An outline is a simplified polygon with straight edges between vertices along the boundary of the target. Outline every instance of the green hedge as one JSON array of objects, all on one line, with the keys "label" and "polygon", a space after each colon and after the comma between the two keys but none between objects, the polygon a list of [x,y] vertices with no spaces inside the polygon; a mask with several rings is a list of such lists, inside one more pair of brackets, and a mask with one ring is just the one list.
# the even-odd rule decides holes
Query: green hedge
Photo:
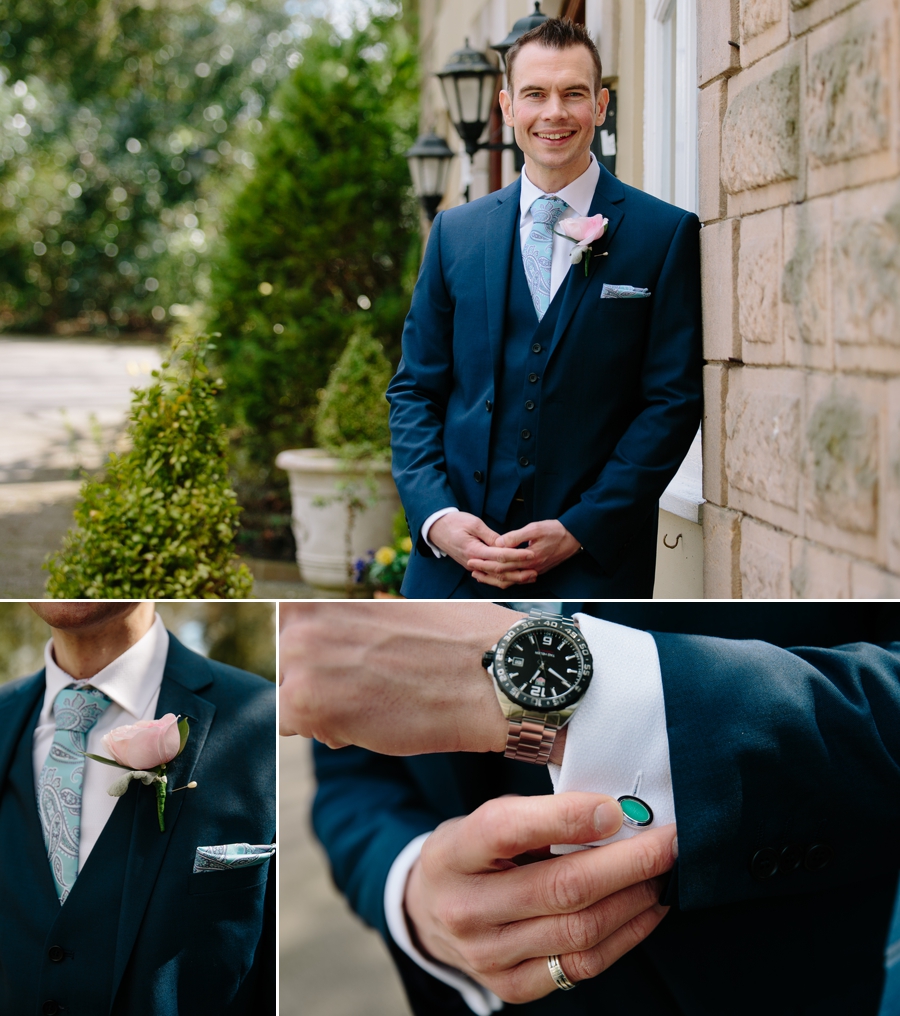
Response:
[{"label": "green hedge", "polygon": [[320,24],[304,45],[303,61],[274,96],[272,112],[255,155],[258,168],[253,178],[235,197],[224,226],[225,245],[214,267],[211,329],[222,333],[217,363],[228,383],[223,399],[243,478],[271,485],[274,457],[283,449],[313,444],[317,395],[349,337],[361,324],[384,339],[386,356],[397,362],[401,329],[418,265],[418,218],[403,153],[415,136],[418,83],[414,38],[401,18],[379,18],[346,39],[337,38],[331,25]]}]

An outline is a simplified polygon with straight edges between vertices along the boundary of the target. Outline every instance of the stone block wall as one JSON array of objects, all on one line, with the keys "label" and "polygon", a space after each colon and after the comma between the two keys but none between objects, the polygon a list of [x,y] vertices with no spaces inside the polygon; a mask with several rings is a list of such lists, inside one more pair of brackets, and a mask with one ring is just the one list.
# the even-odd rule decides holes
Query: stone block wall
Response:
[{"label": "stone block wall", "polygon": [[705,593],[717,597],[900,597],[900,0],[700,0],[700,204],[706,370],[704,440]]}]

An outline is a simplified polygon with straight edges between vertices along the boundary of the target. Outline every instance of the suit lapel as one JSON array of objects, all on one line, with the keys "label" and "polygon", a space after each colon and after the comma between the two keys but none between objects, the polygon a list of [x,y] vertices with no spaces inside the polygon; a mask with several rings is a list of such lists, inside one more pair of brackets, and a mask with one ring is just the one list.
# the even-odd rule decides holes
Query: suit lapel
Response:
[{"label": "suit lapel", "polygon": [[594,282],[595,277],[605,275],[605,264],[613,255],[607,255],[615,235],[624,218],[624,212],[620,205],[625,195],[624,188],[618,180],[602,167],[589,212],[589,216],[601,214],[608,219],[608,227],[600,241],[595,244],[586,277],[583,263],[571,266],[566,281],[562,304],[547,358],[552,355],[587,290]]},{"label": "suit lapel", "polygon": [[45,689],[45,671],[42,670],[12,687],[5,689],[0,702],[0,787],[6,781],[18,743],[33,712]]},{"label": "suit lapel", "polygon": [[519,203],[521,184],[517,181],[498,195],[498,204],[487,214],[485,222],[485,275],[488,333],[495,379],[498,375],[502,357],[507,297],[515,236],[519,223]]},{"label": "suit lapel", "polygon": [[[114,998],[132,952],[141,922],[156,883],[181,810],[189,793],[213,793],[212,787],[168,795],[165,809],[165,832],[159,832],[156,810],[155,793],[137,784],[127,792],[138,794],[132,827],[117,942],[112,994]],[[156,711],[157,718],[170,712],[190,718],[190,734],[183,752],[167,769],[170,792],[190,782],[213,721],[216,707],[196,693],[213,684],[212,670],[203,658],[187,650],[170,634],[170,647]]]}]

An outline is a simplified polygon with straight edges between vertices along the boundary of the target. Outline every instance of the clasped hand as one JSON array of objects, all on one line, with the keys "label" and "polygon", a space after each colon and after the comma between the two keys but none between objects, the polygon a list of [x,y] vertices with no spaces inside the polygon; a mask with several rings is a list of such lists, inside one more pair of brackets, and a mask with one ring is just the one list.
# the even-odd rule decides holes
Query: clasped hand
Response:
[{"label": "clasped hand", "polygon": [[601,794],[568,793],[549,797],[505,797],[487,802],[468,816],[443,823],[426,841],[406,883],[405,906],[419,948],[434,959],[462,971],[510,1004],[535,1000],[556,989],[547,967],[547,955],[558,954],[563,971],[573,983],[596,976],[649,935],[668,911],[658,903],[662,885],[660,876],[674,866],[673,825],[598,848],[525,863],[550,842],[585,843],[613,835],[621,827],[622,813],[616,801]]},{"label": "clasped hand", "polygon": [[558,520],[548,520],[531,523],[520,529],[502,535],[495,532],[476,516],[465,512],[451,512],[435,521],[428,534],[431,542],[468,570],[478,582],[505,589],[513,585],[534,583],[538,577],[576,553],[580,548],[579,543]]}]

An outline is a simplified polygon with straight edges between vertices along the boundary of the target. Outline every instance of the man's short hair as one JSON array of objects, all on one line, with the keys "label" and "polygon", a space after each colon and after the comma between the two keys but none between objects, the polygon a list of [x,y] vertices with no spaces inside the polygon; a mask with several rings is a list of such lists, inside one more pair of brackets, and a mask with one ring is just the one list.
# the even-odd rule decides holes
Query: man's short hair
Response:
[{"label": "man's short hair", "polygon": [[506,55],[507,76],[510,90],[512,93],[513,68],[516,57],[523,47],[530,43],[536,43],[548,48],[562,50],[580,45],[588,49],[595,67],[595,89],[598,93],[602,85],[602,64],[596,45],[585,27],[567,18],[550,18],[528,31],[513,43]]}]

